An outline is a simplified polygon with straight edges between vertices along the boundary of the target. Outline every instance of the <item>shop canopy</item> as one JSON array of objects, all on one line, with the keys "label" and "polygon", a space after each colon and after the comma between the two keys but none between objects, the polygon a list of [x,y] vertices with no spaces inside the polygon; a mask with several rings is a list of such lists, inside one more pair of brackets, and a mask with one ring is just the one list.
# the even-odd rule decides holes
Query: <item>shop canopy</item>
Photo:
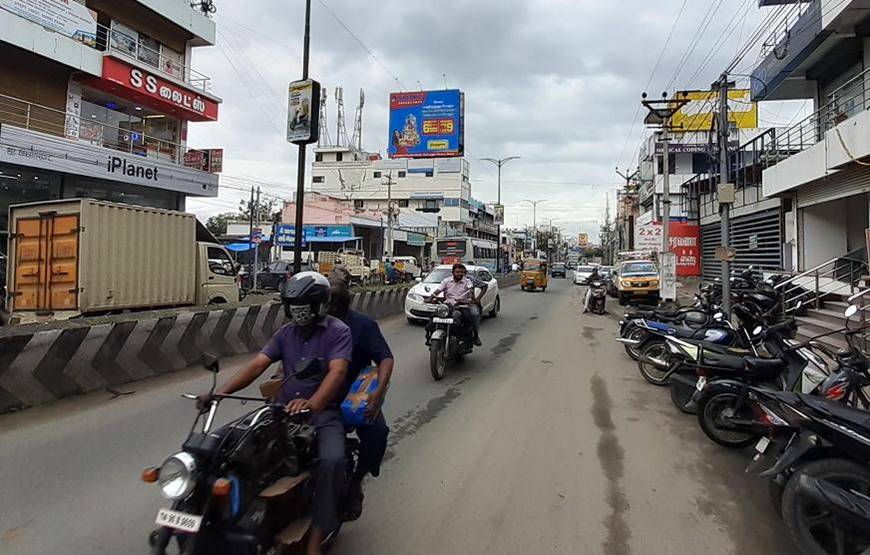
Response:
[{"label": "shop canopy", "polygon": [[351,237],[307,237],[305,242],[312,243],[340,243],[360,240],[363,238],[358,236]]},{"label": "shop canopy", "polygon": [[224,246],[226,249],[235,252],[241,252],[253,249],[253,244],[247,242],[243,243],[237,242],[225,245]]}]

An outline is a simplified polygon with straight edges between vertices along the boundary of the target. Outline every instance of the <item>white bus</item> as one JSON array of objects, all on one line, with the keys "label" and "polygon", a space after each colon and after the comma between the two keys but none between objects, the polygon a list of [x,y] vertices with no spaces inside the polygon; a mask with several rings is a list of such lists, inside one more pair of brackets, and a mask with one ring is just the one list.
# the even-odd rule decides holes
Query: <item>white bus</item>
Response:
[{"label": "white bus", "polygon": [[441,264],[453,264],[458,262],[469,263],[485,267],[494,272],[496,268],[497,245],[495,241],[470,237],[444,237],[435,239],[432,260]]}]

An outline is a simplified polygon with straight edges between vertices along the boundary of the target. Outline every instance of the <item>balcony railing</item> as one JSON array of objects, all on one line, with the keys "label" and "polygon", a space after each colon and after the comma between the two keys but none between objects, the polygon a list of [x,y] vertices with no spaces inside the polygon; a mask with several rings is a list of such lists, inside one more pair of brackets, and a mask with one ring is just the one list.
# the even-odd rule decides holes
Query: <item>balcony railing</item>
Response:
[{"label": "balcony railing", "polygon": [[785,16],[770,29],[768,33],[768,37],[762,45],[760,55],[762,59],[772,52],[777,52],[777,56],[783,56],[785,51],[789,46],[791,39],[794,34],[798,34],[804,31],[807,24],[808,19],[802,22],[801,19],[807,12],[814,12],[809,16],[815,16],[819,9],[814,5],[819,0],[801,0],[785,12]]},{"label": "balcony railing", "polygon": [[168,161],[178,165],[184,165],[185,154],[194,154],[202,152],[190,149],[183,145],[148,135],[130,128],[118,127],[91,120],[86,121],[79,115],[58,110],[5,95],[0,95],[0,124],[8,125],[61,137],[73,139],[77,137],[79,142],[151,158]]},{"label": "balcony railing", "polygon": [[98,24],[97,35],[97,41],[94,47],[99,50],[125,57],[147,65],[162,74],[186,83],[196,89],[207,92],[211,89],[211,78],[193,69],[183,63],[183,57],[168,56],[161,52],[143,45],[135,38],[117,30]]}]

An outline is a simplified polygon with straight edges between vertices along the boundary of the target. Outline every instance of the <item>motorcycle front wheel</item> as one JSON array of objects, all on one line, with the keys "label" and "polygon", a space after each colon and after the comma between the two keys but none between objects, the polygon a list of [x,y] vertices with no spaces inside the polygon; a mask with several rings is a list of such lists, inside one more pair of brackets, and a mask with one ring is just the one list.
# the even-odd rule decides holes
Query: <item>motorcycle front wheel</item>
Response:
[{"label": "motorcycle front wheel", "polygon": [[438,339],[432,339],[430,347],[430,370],[433,377],[436,381],[443,379],[446,371],[446,356],[445,347],[442,340]]}]

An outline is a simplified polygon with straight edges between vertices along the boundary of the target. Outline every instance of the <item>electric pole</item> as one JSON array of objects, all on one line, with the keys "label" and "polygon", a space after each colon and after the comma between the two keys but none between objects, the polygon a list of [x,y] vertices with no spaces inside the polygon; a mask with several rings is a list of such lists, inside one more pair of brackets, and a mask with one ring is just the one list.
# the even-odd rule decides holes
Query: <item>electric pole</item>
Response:
[{"label": "electric pole", "polygon": [[[303,229],[304,207],[304,189],[306,165],[306,158],[307,144],[299,144],[297,174],[297,184],[295,202],[295,227],[293,273],[297,274],[301,271],[302,255]],[[306,0],[303,52],[303,81],[309,79],[310,24],[311,0]]]},{"label": "electric pole", "polygon": [[[259,230],[260,224],[260,195],[261,193],[259,185],[256,189],[256,198],[251,208],[252,216],[255,223],[254,228]],[[262,237],[262,233],[258,231],[258,241],[254,242],[254,272],[255,280],[253,290],[257,291],[256,274],[258,270],[259,260],[260,242]]]},{"label": "electric pole", "polygon": [[[730,242],[730,207],[734,200],[734,186],[729,182],[728,145],[729,130],[728,125],[728,88],[735,86],[735,82],[729,82],[727,73],[723,73],[717,83],[713,83],[713,89],[719,92],[718,128],[719,150],[719,173],[720,177],[717,191],[721,213],[720,226],[721,242],[726,252]],[[729,319],[731,315],[730,282],[730,263],[728,253],[723,251],[721,271],[722,293],[722,309]]]},{"label": "electric pole", "polygon": [[[501,169],[503,165],[512,160],[519,159],[521,156],[513,156],[499,159],[489,158],[482,158],[481,161],[486,161],[492,163],[497,166],[498,170],[497,203],[497,207],[501,207]],[[502,249],[501,242],[501,221],[497,225],[497,250],[496,271],[501,273],[501,253]],[[501,211],[503,219],[503,207]]]},{"label": "electric pole", "polygon": [[[254,210],[255,190],[252,185],[251,190],[249,209],[249,253],[254,247],[254,239],[253,235],[254,225],[254,216],[253,212]],[[252,269],[251,273],[253,281],[251,289],[256,288],[256,269],[252,264]]]},{"label": "electric pole", "polygon": [[388,229],[387,230],[386,248],[387,252],[386,254],[389,258],[393,256],[393,210],[391,192],[391,187],[393,182],[392,177],[392,172],[390,171],[387,175],[386,180],[388,197],[387,216]]}]

